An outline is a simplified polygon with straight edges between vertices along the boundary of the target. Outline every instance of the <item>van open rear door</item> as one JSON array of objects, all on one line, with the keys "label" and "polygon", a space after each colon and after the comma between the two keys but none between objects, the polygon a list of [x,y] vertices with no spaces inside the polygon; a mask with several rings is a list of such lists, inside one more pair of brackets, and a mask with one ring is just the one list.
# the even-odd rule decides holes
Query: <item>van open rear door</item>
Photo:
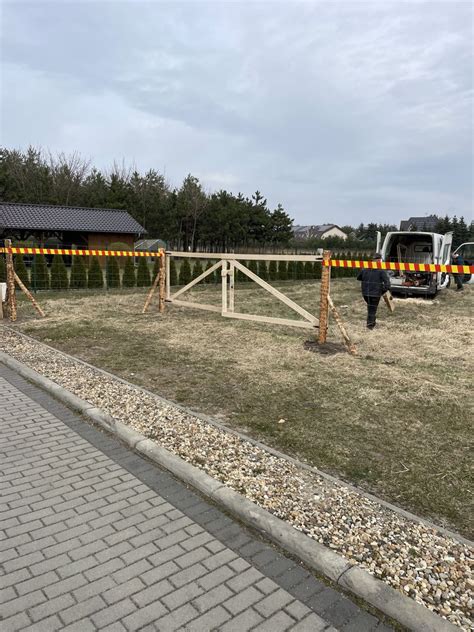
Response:
[{"label": "van open rear door", "polygon": [[447,232],[443,237],[440,250],[439,257],[439,263],[442,265],[449,265],[451,261],[451,250],[453,238],[453,232]]},{"label": "van open rear door", "polygon": [[[449,232],[444,235],[440,246],[439,257],[439,265],[449,265],[451,262],[451,251],[453,236],[453,232]],[[438,289],[443,289],[449,285],[450,278],[448,274],[442,273],[438,273],[437,277],[438,277],[437,285]]]}]

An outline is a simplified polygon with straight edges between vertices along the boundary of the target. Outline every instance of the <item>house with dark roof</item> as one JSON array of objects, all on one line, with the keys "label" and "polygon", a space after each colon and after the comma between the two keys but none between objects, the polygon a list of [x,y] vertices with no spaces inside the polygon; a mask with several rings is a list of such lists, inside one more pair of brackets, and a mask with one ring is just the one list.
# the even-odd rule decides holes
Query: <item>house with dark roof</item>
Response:
[{"label": "house with dark roof", "polygon": [[293,234],[296,239],[304,239],[313,238],[324,239],[330,237],[337,237],[344,240],[347,240],[347,234],[342,231],[337,225],[331,224],[326,224],[322,225],[298,226],[293,226]]},{"label": "house with dark roof", "polygon": [[122,210],[18,203],[9,203],[1,202],[0,207],[0,239],[10,238],[14,241],[31,241],[33,245],[52,247],[102,249],[107,249],[110,244],[116,242],[126,243],[133,250],[135,240],[147,232],[127,211]]},{"label": "house with dark roof", "polygon": [[430,216],[418,217],[412,217],[407,220],[402,220],[400,223],[400,231],[415,231],[432,232],[436,232],[436,229],[439,219],[436,215],[428,215]]}]

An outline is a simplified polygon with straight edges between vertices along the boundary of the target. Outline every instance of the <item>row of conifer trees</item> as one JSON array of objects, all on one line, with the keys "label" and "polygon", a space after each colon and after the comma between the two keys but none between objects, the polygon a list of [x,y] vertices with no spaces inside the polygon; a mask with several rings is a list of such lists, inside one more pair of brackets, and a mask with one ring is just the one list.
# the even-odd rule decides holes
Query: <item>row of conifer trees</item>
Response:
[{"label": "row of conifer trees", "polygon": [[[69,276],[62,255],[54,255],[50,269],[43,255],[35,255],[29,272],[22,255],[16,255],[14,261],[16,273],[27,287],[36,290],[45,290],[84,289],[146,287],[150,286],[158,271],[159,262],[157,258],[152,269],[145,257],[140,257],[137,268],[132,257],[125,257],[122,271],[116,257],[108,257],[106,261],[105,274],[97,257],[91,257],[87,266],[87,258],[79,256],[73,258]],[[274,281],[319,279],[321,275],[321,262],[256,261],[240,262],[264,280]],[[192,264],[186,257],[181,263],[178,270],[174,258],[170,262],[170,285],[185,285],[203,273],[204,267],[199,259]],[[356,276],[359,270],[355,269],[334,267],[331,274],[335,278]],[[221,283],[221,268],[204,278],[204,283]],[[251,280],[242,271],[236,271],[236,282],[247,282]],[[334,254],[332,258],[363,259],[362,254],[345,255]],[[4,281],[6,276],[4,258],[0,256],[0,281]],[[209,261],[204,269],[211,268],[215,261]]]},{"label": "row of conifer trees", "polygon": [[[130,287],[146,287],[151,285],[152,276],[157,274],[159,262],[156,261],[152,272],[145,257],[140,258],[136,269],[133,258],[126,256],[122,272],[116,257],[108,257],[106,261],[105,274],[97,257],[91,257],[87,263],[87,258],[81,256],[73,257],[71,269],[69,275],[62,255],[55,255],[49,269],[44,255],[34,255],[30,272],[26,266],[22,255],[15,255],[14,260],[15,271],[24,284],[29,288],[35,290],[42,290],[51,289],[55,290],[76,289],[92,289]],[[4,281],[6,277],[5,260],[0,256],[0,281]]]}]

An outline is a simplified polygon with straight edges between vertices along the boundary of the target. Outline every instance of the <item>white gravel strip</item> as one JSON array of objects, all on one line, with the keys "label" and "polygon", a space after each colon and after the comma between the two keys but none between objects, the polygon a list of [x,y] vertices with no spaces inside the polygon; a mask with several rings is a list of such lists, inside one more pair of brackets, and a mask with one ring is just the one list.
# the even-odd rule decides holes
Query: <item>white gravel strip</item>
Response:
[{"label": "white gravel strip", "polygon": [[183,458],[309,536],[340,553],[350,562],[364,568],[393,587],[465,630],[474,630],[473,609],[474,582],[472,576],[474,548],[441,534],[428,526],[407,519],[341,484],[332,483],[316,474],[272,454],[250,442],[166,403],[155,397],[52,350],[41,343],[29,340],[2,328],[0,349],[18,360]]}]

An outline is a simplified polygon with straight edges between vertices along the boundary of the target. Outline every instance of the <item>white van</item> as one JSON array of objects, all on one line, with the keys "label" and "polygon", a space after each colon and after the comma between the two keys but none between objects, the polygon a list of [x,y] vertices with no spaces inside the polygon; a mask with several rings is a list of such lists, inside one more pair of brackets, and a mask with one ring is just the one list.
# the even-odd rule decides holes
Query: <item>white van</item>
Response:
[{"label": "white van", "polygon": [[[412,231],[387,232],[382,246],[381,244],[381,234],[377,232],[377,252],[381,253],[383,261],[389,262],[449,265],[451,260],[452,231],[444,235],[435,233]],[[391,290],[393,294],[409,296],[435,296],[439,290],[446,288],[450,282],[449,274],[438,272],[433,273],[427,272],[413,272],[394,270],[387,270],[391,283]]]},{"label": "white van", "polygon": [[[460,245],[454,252],[459,254],[463,257],[464,265],[474,265],[474,242],[467,242]],[[468,273],[464,275],[463,282],[465,284],[474,284],[474,274]]]}]

